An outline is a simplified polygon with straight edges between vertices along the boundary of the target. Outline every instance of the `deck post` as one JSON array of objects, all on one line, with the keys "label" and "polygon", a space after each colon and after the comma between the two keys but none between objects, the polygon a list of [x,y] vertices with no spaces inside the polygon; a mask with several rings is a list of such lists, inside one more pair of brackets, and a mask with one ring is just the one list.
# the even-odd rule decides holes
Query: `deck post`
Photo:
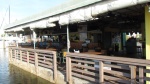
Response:
[{"label": "deck post", "polygon": [[9,47],[8,49],[9,53],[8,51],[9,59],[10,62],[11,52],[10,48]]},{"label": "deck post", "polygon": [[16,59],[20,60],[19,59],[18,57],[19,57],[18,53],[19,55],[19,51],[20,50],[16,49]]},{"label": "deck post", "polygon": [[15,58],[16,61],[17,52],[16,54],[16,49],[14,49],[15,55],[14,59]]},{"label": "deck post", "polygon": [[22,61],[22,50],[20,50],[20,61]]},{"label": "deck post", "polygon": [[71,62],[71,58],[69,56],[68,61],[68,80],[69,84],[72,84],[72,71]]},{"label": "deck post", "polygon": [[136,66],[131,65],[130,68],[130,70],[131,74],[130,72],[131,76],[131,84],[135,84],[136,82]]},{"label": "deck post", "polygon": [[99,61],[99,83],[102,84],[104,81],[104,73],[103,68],[104,64],[103,66],[103,61]]},{"label": "deck post", "polygon": [[144,76],[143,71],[143,67],[139,67],[139,80],[140,84],[144,84]]},{"label": "deck post", "polygon": [[72,84],[72,70],[71,67],[72,69],[71,64],[71,58],[70,57],[66,57],[66,79],[67,83]]},{"label": "deck post", "polygon": [[39,53],[35,52],[35,63],[36,75],[38,75],[38,54]]},{"label": "deck post", "polygon": [[10,51],[10,62],[12,61],[12,57],[13,53],[12,55],[12,49],[10,48],[9,47]]},{"label": "deck post", "polygon": [[29,66],[29,51],[27,51],[27,63]]},{"label": "deck post", "polygon": [[54,80],[56,83],[57,79],[57,61],[56,52],[53,52],[53,64],[54,76]]},{"label": "deck post", "polygon": [[66,57],[66,81],[68,82],[69,81],[68,76],[68,58],[70,57]]}]

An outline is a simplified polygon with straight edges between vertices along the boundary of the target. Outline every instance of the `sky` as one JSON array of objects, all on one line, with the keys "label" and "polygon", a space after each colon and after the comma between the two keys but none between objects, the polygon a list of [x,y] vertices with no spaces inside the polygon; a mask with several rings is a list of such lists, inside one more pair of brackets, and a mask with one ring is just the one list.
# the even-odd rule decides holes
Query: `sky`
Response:
[{"label": "sky", "polygon": [[15,22],[13,21],[19,20],[32,15],[39,13],[48,9],[54,7],[58,5],[66,2],[67,1],[69,0],[0,0],[0,24],[1,30],[5,25],[9,24],[9,4],[10,6],[10,23]]}]

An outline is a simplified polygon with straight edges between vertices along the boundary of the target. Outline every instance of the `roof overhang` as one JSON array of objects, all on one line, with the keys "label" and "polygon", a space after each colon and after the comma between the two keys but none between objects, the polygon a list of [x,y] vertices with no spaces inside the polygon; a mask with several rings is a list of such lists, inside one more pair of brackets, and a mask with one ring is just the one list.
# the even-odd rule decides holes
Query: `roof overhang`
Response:
[{"label": "roof overhang", "polygon": [[[108,0],[78,0],[74,1],[75,0],[71,1],[59,6],[37,15],[32,16],[27,18],[11,24],[7,26],[6,25],[6,29],[9,29],[26,24],[31,24],[33,25],[29,27],[32,28],[34,24],[34,28],[47,28],[47,25],[45,24],[49,23],[52,26],[54,26],[54,23],[52,22],[59,21],[57,22],[61,25],[64,25],[77,22],[82,22],[84,20],[92,20],[99,15],[107,12],[116,10],[132,6],[145,3],[150,2],[150,0],[110,0],[112,1]],[[43,23],[43,25],[41,21],[44,19],[48,19]],[[104,2],[99,2],[102,1]],[[49,12],[50,11],[52,12]],[[40,24],[42,25],[39,25]]]}]

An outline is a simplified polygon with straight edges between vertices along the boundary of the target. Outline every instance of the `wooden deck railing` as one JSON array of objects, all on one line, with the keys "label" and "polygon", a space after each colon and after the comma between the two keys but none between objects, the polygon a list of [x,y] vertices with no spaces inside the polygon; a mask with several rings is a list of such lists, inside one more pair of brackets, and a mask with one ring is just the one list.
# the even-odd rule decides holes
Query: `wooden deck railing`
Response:
[{"label": "wooden deck railing", "polygon": [[150,69],[145,68],[148,67],[150,67],[150,62],[149,60],[135,59],[131,58],[115,57],[105,56],[101,55],[97,55],[73,53],[67,53],[66,58],[66,63],[67,71],[66,69],[67,82],[72,83],[72,76],[84,79],[94,83],[104,83],[125,84],[129,84],[133,83],[136,84],[138,83],[143,84],[147,81],[150,81],[150,77],[146,77],[146,74],[149,73],[150,73]]},{"label": "wooden deck railing", "polygon": [[48,69],[52,69],[54,74],[54,80],[57,80],[57,65],[56,52],[54,51],[41,50],[35,49],[37,50],[32,49],[22,48],[17,48],[11,47],[10,46],[9,51],[10,60],[15,59],[25,62],[32,64],[34,64],[36,68],[36,70],[38,70],[37,68],[38,66],[43,67]]}]

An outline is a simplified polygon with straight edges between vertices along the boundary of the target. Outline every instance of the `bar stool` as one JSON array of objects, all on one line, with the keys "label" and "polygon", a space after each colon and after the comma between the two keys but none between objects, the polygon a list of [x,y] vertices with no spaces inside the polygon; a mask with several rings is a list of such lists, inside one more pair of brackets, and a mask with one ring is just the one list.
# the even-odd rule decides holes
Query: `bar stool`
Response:
[{"label": "bar stool", "polygon": [[62,63],[66,63],[66,51],[63,52]]},{"label": "bar stool", "polygon": [[61,52],[57,52],[57,60],[60,64],[62,61]]}]

